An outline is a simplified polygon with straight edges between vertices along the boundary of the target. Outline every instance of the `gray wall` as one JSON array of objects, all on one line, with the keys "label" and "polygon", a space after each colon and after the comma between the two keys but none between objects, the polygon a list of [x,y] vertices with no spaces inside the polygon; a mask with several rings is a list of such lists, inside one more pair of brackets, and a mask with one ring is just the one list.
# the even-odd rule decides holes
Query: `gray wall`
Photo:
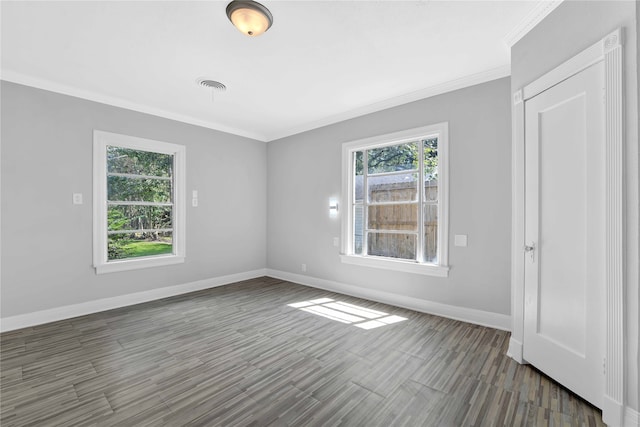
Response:
[{"label": "gray wall", "polygon": [[637,3],[632,1],[569,1],[562,4],[514,46],[511,53],[512,65],[512,90],[516,91],[593,44],[618,27],[624,27],[625,37],[624,57],[626,116],[626,172],[627,222],[626,226],[627,244],[626,276],[627,290],[626,296],[627,330],[627,376],[629,380],[627,389],[628,405],[637,411],[640,407],[638,399],[638,340],[639,336],[638,301],[639,268],[638,207],[639,203],[638,188],[638,86],[637,66],[638,56],[637,11]]},{"label": "gray wall", "polygon": [[[509,79],[505,78],[422,100],[278,140],[268,143],[268,268],[275,269],[441,303],[509,315],[510,310],[510,231],[511,175]],[[339,249],[333,246],[332,238],[340,235],[340,218],[328,218],[328,199],[341,195],[341,147],[344,142],[435,123],[449,121],[450,165],[450,274],[448,278],[439,278],[344,264],[339,259]],[[465,248],[452,246],[454,234],[468,234],[470,244]],[[307,273],[301,273],[301,263],[307,264]]]},{"label": "gray wall", "polygon": [[[2,81],[2,162],[1,166],[2,200],[2,318],[52,308],[259,269],[266,268],[266,143],[93,102]],[[124,272],[96,275],[92,266],[92,133],[96,129],[185,145],[187,150],[187,187],[189,200],[192,189],[199,190],[199,208],[187,207],[186,263],[178,265]],[[72,205],[73,192],[84,193],[84,205]]]}]

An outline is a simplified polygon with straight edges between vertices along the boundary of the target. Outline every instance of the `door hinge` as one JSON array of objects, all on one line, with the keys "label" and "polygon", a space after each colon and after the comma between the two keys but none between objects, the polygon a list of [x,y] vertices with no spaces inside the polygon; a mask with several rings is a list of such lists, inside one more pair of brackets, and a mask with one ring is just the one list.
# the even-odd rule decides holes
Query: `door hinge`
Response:
[{"label": "door hinge", "polygon": [[604,357],[603,360],[603,365],[602,363],[603,371],[603,375],[606,375],[606,357]]}]

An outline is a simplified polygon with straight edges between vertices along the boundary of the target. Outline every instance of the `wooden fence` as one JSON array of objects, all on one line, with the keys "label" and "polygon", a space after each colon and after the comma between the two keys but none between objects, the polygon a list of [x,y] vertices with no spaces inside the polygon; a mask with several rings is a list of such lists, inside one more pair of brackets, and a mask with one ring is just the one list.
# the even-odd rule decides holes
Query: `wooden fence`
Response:
[{"label": "wooden fence", "polygon": [[[416,259],[417,248],[416,235],[405,231],[414,232],[418,230],[418,213],[419,205],[415,203],[400,203],[391,205],[368,205],[368,227],[369,231],[367,253],[371,255],[405,259]],[[416,193],[415,183],[396,182],[392,183],[379,184],[371,189],[370,200],[377,202],[392,202],[415,199]],[[436,212],[434,216],[425,221],[424,236],[425,247],[424,251],[426,262],[437,262],[437,248],[438,225],[437,216],[437,204],[431,204]],[[363,243],[363,236],[364,232],[362,206],[357,206],[355,214],[355,252],[360,254]],[[437,182],[430,181],[425,191],[425,200],[437,201]],[[376,233],[375,230],[396,231],[398,233]]]}]

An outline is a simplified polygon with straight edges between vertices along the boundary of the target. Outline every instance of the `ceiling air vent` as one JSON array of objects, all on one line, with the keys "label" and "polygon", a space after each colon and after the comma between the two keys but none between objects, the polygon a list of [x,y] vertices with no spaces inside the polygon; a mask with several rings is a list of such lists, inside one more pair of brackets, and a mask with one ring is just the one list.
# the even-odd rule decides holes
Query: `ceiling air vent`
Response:
[{"label": "ceiling air vent", "polygon": [[225,91],[226,90],[226,86],[222,83],[214,80],[206,79],[198,79],[198,81],[197,81],[199,85],[209,89],[221,91]]}]

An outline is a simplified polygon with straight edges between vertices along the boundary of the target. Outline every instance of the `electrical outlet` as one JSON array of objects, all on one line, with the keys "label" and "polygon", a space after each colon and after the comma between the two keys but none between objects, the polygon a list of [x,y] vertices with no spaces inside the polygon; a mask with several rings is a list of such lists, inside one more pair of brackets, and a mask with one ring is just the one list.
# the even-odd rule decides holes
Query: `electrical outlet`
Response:
[{"label": "electrical outlet", "polygon": [[301,270],[302,272],[306,272],[307,270],[307,265],[303,263],[302,265],[301,263]]},{"label": "electrical outlet", "polygon": [[82,205],[83,203],[83,194],[81,193],[73,193],[73,204],[76,205]]},{"label": "electrical outlet", "polygon": [[339,247],[339,237],[334,237],[333,240],[333,246],[335,247]]},{"label": "electrical outlet", "polygon": [[468,243],[468,240],[467,235],[455,235],[454,240],[454,245],[460,247],[466,247]]}]

